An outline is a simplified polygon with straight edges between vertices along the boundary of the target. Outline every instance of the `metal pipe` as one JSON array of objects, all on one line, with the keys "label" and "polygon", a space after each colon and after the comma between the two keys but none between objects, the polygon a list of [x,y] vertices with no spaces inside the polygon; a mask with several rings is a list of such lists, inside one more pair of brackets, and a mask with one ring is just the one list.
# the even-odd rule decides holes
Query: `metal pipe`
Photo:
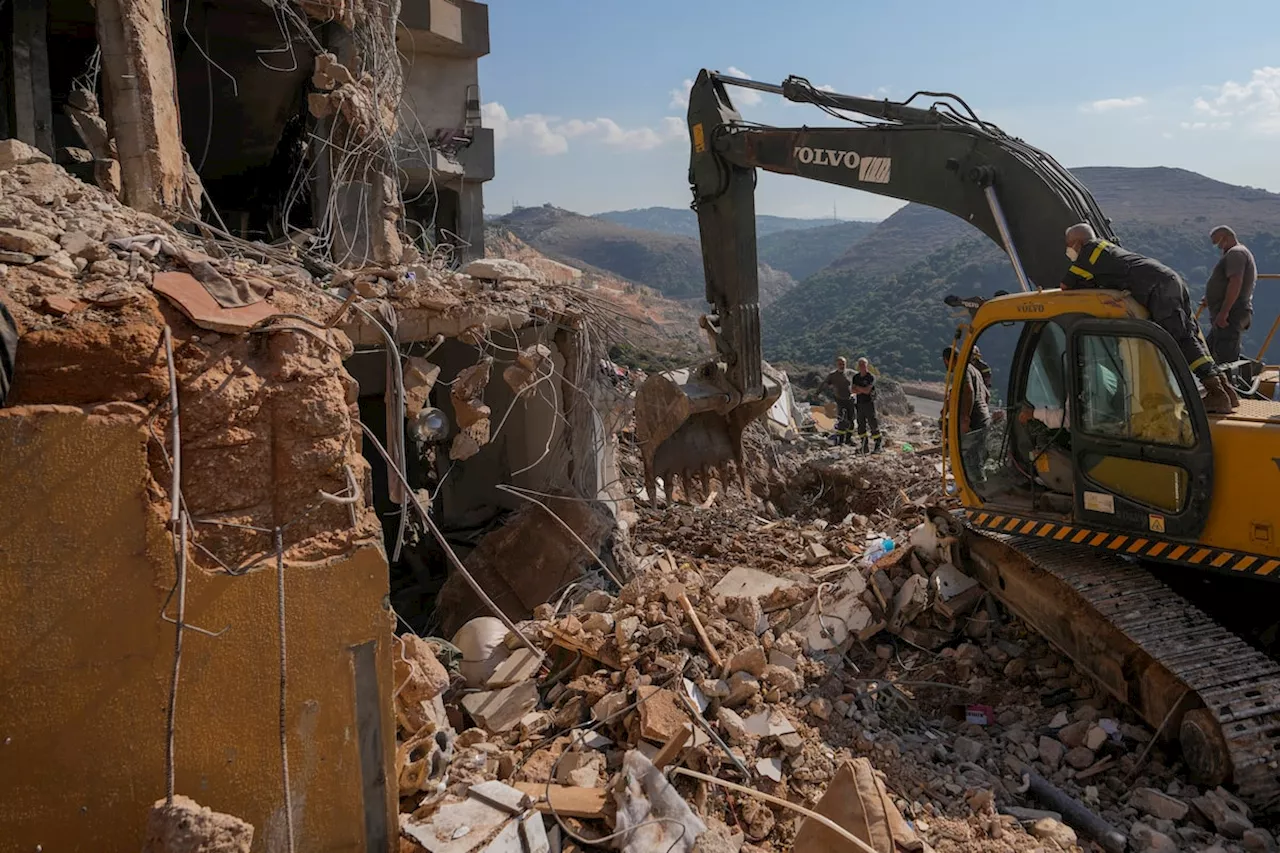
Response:
[{"label": "metal pipe", "polygon": [[1003,243],[1024,292],[1030,292],[1032,289],[1029,281],[1011,237],[1007,222],[1001,207],[993,183],[984,187],[984,192],[1001,237]]},{"label": "metal pipe", "polygon": [[717,73],[710,74],[712,79],[721,83],[742,87],[779,95],[783,95],[783,87],[779,85],[765,83],[749,79],[730,76]]}]

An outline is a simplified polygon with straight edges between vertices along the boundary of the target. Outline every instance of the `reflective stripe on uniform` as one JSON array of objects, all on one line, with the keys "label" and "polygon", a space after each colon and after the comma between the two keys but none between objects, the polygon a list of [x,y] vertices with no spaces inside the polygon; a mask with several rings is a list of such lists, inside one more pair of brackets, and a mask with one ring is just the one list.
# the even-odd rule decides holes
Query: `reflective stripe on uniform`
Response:
[{"label": "reflective stripe on uniform", "polygon": [[1197,359],[1189,365],[1191,371],[1193,372],[1202,366],[1212,361],[1211,356],[1205,355]]},{"label": "reflective stripe on uniform", "polygon": [[1097,261],[1104,249],[1112,244],[1104,240],[1100,240],[1091,254],[1089,262],[1093,266]]},{"label": "reflective stripe on uniform", "polygon": [[1094,274],[1076,265],[1069,266],[1069,272],[1078,276],[1086,280],[1090,280],[1094,278]]}]

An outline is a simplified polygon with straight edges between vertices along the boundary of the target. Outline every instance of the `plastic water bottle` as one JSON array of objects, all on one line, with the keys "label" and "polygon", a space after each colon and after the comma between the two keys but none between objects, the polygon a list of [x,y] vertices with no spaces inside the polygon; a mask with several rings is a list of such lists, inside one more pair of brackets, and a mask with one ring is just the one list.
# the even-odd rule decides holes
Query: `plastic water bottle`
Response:
[{"label": "plastic water bottle", "polygon": [[886,537],[882,537],[870,546],[863,558],[864,564],[869,565],[874,563],[886,554],[895,548],[895,543],[893,539]]}]

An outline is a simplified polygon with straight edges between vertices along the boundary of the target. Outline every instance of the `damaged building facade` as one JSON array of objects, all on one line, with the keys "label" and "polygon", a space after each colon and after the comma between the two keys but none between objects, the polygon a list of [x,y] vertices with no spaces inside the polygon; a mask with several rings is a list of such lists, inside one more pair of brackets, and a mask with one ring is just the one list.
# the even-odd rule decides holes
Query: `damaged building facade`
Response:
[{"label": "damaged building facade", "polygon": [[446,636],[495,604],[518,620],[587,568],[609,571],[619,534],[612,441],[619,395],[599,383],[600,339],[586,295],[510,261],[484,257],[483,184],[493,176],[493,133],[480,125],[477,60],[489,51],[487,5],[462,0],[161,3],[155,0],[7,0],[0,4],[0,290],[16,342],[0,391],[0,580],[5,733],[0,772],[10,783],[0,811],[0,834],[13,849],[163,849],[170,820],[193,820],[183,797],[250,826],[224,828],[250,850],[395,850],[398,836],[393,665],[401,630]]}]

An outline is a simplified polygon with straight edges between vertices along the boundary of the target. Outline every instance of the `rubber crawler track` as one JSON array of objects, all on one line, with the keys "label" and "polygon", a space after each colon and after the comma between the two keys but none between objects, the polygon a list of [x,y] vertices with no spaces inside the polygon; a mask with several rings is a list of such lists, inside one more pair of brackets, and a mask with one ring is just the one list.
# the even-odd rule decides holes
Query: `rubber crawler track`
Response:
[{"label": "rubber crawler track", "polygon": [[1236,793],[1257,813],[1280,812],[1280,664],[1258,651],[1138,565],[1107,553],[1089,552],[1084,560],[1079,549],[1040,539],[982,532],[970,528],[970,534],[998,542],[1017,552],[1076,591],[1083,600],[1191,690],[1217,720],[1231,756]]}]

